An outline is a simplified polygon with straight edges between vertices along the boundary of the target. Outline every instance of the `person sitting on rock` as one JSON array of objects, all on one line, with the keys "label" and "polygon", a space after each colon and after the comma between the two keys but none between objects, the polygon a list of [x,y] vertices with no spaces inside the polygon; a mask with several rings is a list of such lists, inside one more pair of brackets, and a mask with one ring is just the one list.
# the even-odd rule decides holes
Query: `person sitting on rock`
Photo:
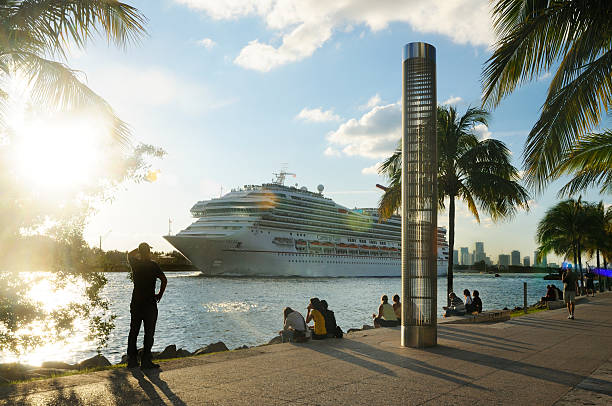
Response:
[{"label": "person sitting on rock", "polygon": [[478,313],[482,313],[482,308],[483,308],[481,299],[480,299],[478,290],[474,290],[472,293],[473,299],[472,297],[473,303],[473,311],[477,312]]},{"label": "person sitting on rock", "polygon": [[311,320],[314,321],[314,327],[310,327],[313,330],[312,335],[312,340],[318,340],[325,339],[327,335],[327,331],[325,325],[325,319],[323,315],[323,309],[320,302],[319,298],[311,298],[309,304],[307,308],[308,312],[307,311],[306,323],[309,323]]},{"label": "person sitting on rock", "polygon": [[443,317],[456,316],[465,315],[466,311],[465,305],[461,299],[452,291],[449,295],[450,301],[450,307],[442,307],[446,311]]},{"label": "person sitting on rock", "polygon": [[471,313],[474,311],[473,308],[473,301],[469,290],[467,289],[466,289],[462,292],[464,293],[465,303],[466,313]]},{"label": "person sitting on rock", "polygon": [[392,306],[394,310],[395,314],[397,318],[401,325],[401,318],[402,306],[400,300],[399,294],[395,294],[392,299],[393,300],[393,304]]},{"label": "person sitting on rock", "polygon": [[298,312],[289,307],[287,307],[283,310],[284,322],[283,330],[279,332],[280,336],[281,334],[282,342],[292,342],[301,339],[306,339],[306,334],[307,328],[306,323],[303,316]]},{"label": "person sitting on rock", "polygon": [[545,296],[541,298],[541,302],[544,302],[557,300],[556,298],[557,296],[556,291],[553,286],[554,285],[547,285],[547,289],[546,296]]},{"label": "person sitting on rock", "polygon": [[333,338],[338,336],[338,327],[336,321],[334,312],[328,309],[328,304],[325,300],[321,300],[320,303],[323,311],[323,315],[325,320],[325,326],[327,333],[327,338]]},{"label": "person sitting on rock", "polygon": [[394,327],[399,325],[399,322],[395,314],[393,307],[388,303],[388,298],[386,294],[381,297],[381,303],[378,309],[378,314],[373,314],[372,316],[374,320],[374,328],[385,327]]}]

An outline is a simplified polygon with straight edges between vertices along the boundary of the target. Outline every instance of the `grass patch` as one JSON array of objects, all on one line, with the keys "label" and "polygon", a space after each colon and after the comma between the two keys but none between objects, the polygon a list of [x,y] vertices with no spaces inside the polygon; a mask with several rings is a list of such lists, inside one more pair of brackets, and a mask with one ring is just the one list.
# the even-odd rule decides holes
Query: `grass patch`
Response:
[{"label": "grass patch", "polygon": [[510,313],[511,318],[523,316],[527,314],[530,314],[536,313],[549,310],[546,308],[528,308],[528,310],[526,314],[524,311],[525,310],[514,311]]}]

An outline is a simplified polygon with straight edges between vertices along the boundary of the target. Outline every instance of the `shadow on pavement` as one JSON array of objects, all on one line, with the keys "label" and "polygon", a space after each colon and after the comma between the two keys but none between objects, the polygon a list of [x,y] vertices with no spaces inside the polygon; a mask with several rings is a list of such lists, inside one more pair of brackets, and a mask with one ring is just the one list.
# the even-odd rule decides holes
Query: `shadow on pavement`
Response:
[{"label": "shadow on pavement", "polygon": [[[378,348],[358,341],[347,340],[342,343],[341,349],[332,344],[330,345],[316,345],[305,347],[309,349],[356,365],[378,373],[383,373],[393,376],[397,374],[380,364],[384,363],[441,379],[460,385],[464,385],[485,391],[489,389],[475,384],[470,380],[457,375],[457,371],[445,369],[417,360]],[[370,361],[352,354],[348,351],[355,353],[374,360]]]},{"label": "shadow on pavement", "polygon": [[[151,370],[137,371],[147,377],[152,384],[158,387],[169,400],[172,405],[177,406],[186,406],[186,404],[172,391],[164,380],[160,376],[160,369]],[[146,392],[145,386],[148,384],[145,379],[141,379],[137,378],[140,386]],[[152,392],[155,392],[154,387]]]},{"label": "shadow on pavement", "polygon": [[438,329],[438,336],[440,338],[447,339],[453,341],[460,341],[469,344],[488,347],[499,350],[523,352],[520,350],[529,350],[529,347],[515,344],[504,343],[494,339],[488,338],[484,335],[481,335],[475,332],[471,332],[463,330],[453,330],[447,331],[447,329]]},{"label": "shadow on pavement", "polygon": [[[122,368],[111,370],[107,376],[99,380],[79,382],[78,376],[68,377],[74,380],[74,385],[60,379],[51,379],[34,383],[37,387],[36,391],[27,388],[32,384],[21,384],[6,386],[0,390],[0,405],[30,406],[37,405],[72,405],[76,406],[105,405],[112,405],[123,406],[140,404],[155,400],[157,404],[164,404],[157,391],[156,386],[169,400],[169,404],[175,406],[185,406],[184,402],[173,392],[159,375],[159,371],[144,372],[139,369],[131,371]],[[45,385],[42,391],[40,385]]]}]

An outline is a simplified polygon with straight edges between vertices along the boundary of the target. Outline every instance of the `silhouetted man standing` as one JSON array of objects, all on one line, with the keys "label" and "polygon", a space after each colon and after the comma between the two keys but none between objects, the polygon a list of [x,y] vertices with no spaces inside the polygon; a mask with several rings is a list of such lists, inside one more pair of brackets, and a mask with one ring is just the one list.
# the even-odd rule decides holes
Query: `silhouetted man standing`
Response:
[{"label": "silhouetted man standing", "polygon": [[[127,352],[128,358],[128,368],[134,368],[138,366],[137,351],[137,339],[141,324],[144,324],[144,345],[141,361],[141,368],[156,368],[160,366],[152,362],[151,350],[154,342],[154,336],[158,312],[156,303],[161,300],[167,284],[167,279],[158,264],[151,260],[150,246],[143,242],[138,248],[128,253],[128,259],[132,272],[134,287],[130,307],[131,318]],[[159,278],[161,282],[159,293],[155,294],[156,281]]]}]

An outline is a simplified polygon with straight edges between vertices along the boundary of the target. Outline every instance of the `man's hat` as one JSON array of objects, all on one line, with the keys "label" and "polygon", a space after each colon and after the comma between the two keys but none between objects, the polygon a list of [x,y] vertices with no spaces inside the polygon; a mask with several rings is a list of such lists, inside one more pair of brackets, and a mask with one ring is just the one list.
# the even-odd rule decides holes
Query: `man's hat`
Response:
[{"label": "man's hat", "polygon": [[141,242],[143,243],[139,244],[138,249],[140,250],[149,249],[153,248],[147,243],[145,242]]}]

